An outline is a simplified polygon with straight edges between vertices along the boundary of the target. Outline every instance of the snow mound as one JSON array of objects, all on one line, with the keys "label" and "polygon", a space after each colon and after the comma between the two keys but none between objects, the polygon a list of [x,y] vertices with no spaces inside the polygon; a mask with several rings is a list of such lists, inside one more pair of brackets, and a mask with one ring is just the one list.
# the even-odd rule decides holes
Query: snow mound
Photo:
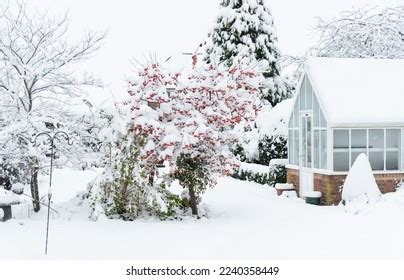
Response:
[{"label": "snow mound", "polygon": [[21,203],[23,200],[17,195],[10,191],[8,191],[4,189],[0,189],[0,206],[11,205],[13,205]]},{"label": "snow mound", "polygon": [[377,185],[374,177],[372,171],[370,164],[366,155],[362,153],[358,156],[350,170],[348,175],[343,186],[342,195],[342,201],[344,205],[355,208],[375,203],[380,201],[382,197],[381,193]]}]

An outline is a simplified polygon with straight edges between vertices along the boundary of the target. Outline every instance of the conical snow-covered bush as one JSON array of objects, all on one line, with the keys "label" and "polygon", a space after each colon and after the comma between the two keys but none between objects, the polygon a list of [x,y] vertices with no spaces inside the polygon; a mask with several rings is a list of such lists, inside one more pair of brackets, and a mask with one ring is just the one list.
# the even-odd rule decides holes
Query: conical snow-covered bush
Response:
[{"label": "conical snow-covered bush", "polygon": [[356,209],[355,213],[359,211],[361,207],[381,201],[382,196],[374,177],[372,171],[369,161],[366,155],[362,153],[358,156],[350,170],[348,175],[343,186],[342,195],[342,200],[343,204],[351,208]]}]

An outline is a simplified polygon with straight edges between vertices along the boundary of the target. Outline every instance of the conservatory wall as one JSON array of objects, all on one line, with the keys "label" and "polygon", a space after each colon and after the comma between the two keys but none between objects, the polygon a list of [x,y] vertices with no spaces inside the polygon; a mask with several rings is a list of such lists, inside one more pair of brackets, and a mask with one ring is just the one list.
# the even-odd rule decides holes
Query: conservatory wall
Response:
[{"label": "conservatory wall", "polygon": [[[327,123],[315,93],[307,76],[305,76],[301,83],[300,89],[295,101],[294,108],[289,121],[288,138],[288,144],[289,164],[297,166],[312,167],[316,169],[327,169]],[[301,126],[305,128],[301,132],[300,130]],[[300,154],[302,157],[299,157],[300,148],[302,150]]]}]

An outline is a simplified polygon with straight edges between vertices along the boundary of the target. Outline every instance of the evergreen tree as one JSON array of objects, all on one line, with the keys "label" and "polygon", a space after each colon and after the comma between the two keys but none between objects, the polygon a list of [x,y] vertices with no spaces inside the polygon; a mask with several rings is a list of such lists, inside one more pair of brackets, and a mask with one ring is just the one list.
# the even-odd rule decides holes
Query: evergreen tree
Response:
[{"label": "evergreen tree", "polygon": [[219,62],[224,64],[228,67],[232,66],[235,61],[241,60],[246,61],[252,65],[259,64],[262,68],[266,82],[263,88],[263,96],[273,106],[290,96],[290,88],[285,79],[281,76],[279,62],[280,56],[280,52],[277,45],[277,38],[275,30],[274,23],[269,7],[264,0],[221,0],[221,8],[214,27],[210,34],[206,49],[205,60],[209,63]]}]

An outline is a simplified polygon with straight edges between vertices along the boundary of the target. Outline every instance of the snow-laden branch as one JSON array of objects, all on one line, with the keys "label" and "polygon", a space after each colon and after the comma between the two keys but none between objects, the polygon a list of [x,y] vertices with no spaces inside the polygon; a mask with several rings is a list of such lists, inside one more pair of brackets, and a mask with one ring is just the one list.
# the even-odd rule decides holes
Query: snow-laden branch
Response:
[{"label": "snow-laden branch", "polygon": [[101,47],[107,32],[97,32],[89,31],[78,41],[72,42],[69,37],[69,17],[67,13],[60,17],[49,17],[46,12],[40,12],[36,10],[30,10],[25,2],[21,2],[14,6],[3,7],[0,23],[0,96],[8,101],[12,105],[29,113],[39,104],[39,100],[45,98],[55,99],[59,96],[77,96],[80,92],[81,86],[86,85],[99,86],[100,82],[90,75],[86,75],[82,78],[77,78],[74,69],[75,64],[85,61]]},{"label": "snow-laden branch", "polygon": [[342,12],[339,17],[328,20],[318,19],[318,23],[315,29],[319,36],[319,40],[316,46],[311,50],[311,54],[318,56],[332,57],[365,58],[386,58],[390,59],[397,58],[404,58],[404,6],[400,6],[393,8],[386,8],[382,10],[375,8],[370,8],[366,7],[355,10]]}]

